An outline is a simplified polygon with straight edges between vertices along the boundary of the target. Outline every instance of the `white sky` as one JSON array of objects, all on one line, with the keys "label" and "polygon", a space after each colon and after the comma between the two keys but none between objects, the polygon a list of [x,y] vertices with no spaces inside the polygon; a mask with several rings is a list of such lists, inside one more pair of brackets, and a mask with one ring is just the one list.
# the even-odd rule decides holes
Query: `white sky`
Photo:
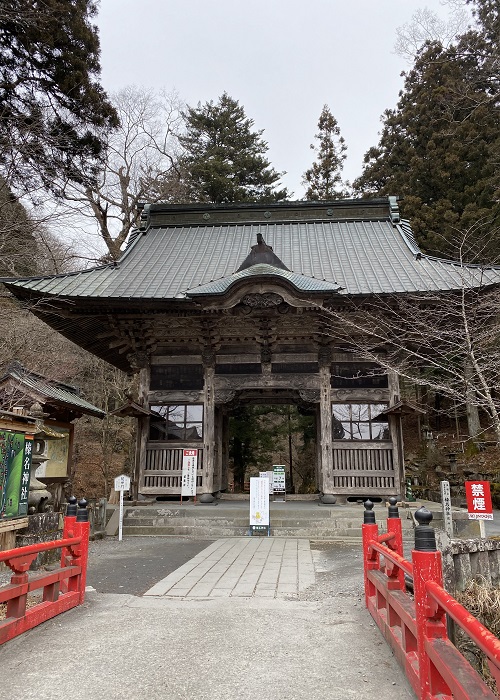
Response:
[{"label": "white sky", "polygon": [[379,141],[380,117],[384,110],[395,106],[403,81],[399,74],[408,66],[393,51],[397,27],[409,22],[417,9],[427,7],[445,18],[448,10],[437,0],[249,0],[244,3],[237,0],[101,0],[98,21],[102,52],[102,84],[111,93],[131,84],[176,92],[190,105],[217,99],[224,91],[239,101],[269,144],[269,159],[278,171],[286,171],[283,182],[299,200],[303,197],[302,174],[312,163],[314,155],[310,148],[323,104],[327,103],[337,120],[348,147],[348,157],[344,170],[345,178],[352,180],[361,173],[363,154]]}]

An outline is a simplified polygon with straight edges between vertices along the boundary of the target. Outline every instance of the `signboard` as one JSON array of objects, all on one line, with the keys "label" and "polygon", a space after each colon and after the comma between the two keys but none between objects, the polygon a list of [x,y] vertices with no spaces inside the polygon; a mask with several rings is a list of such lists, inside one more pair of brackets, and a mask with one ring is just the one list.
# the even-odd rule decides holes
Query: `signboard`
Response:
[{"label": "signboard", "polygon": [[55,425],[54,430],[65,437],[63,438],[47,440],[47,460],[45,470],[44,478],[66,477],[68,473],[68,467],[70,452],[70,429]]},{"label": "signboard", "polygon": [[268,528],[270,523],[269,516],[269,481],[267,477],[250,477],[250,527],[261,526]]},{"label": "signboard", "polygon": [[130,489],[130,478],[126,475],[122,474],[115,478],[114,483],[115,492],[116,491],[120,493],[119,516],[119,530],[118,537],[119,541],[122,541],[123,525],[123,492]]},{"label": "signboard", "polygon": [[0,430],[0,519],[22,516],[27,514],[28,506],[30,475],[33,441],[33,437],[20,433],[13,432],[6,430]]},{"label": "signboard", "polygon": [[259,472],[259,477],[262,478],[267,478],[269,482],[269,493],[271,496],[274,492],[273,485],[273,471],[266,471],[264,472]]},{"label": "signboard", "polygon": [[450,486],[448,481],[440,481],[441,489],[441,495],[443,515],[445,533],[451,538],[453,537],[453,525],[452,520],[451,497]]},{"label": "signboard", "polygon": [[25,440],[22,471],[18,507],[18,516],[27,515],[28,511],[29,486],[30,484],[30,474],[32,461],[33,445],[34,441],[32,436],[25,435]]},{"label": "signboard", "polygon": [[468,513],[468,518],[476,520],[493,520],[493,513],[490,489],[490,483],[486,481],[466,481],[465,485]]},{"label": "signboard", "polygon": [[196,496],[198,451],[198,449],[184,449],[183,452],[182,473],[181,482],[181,496]]},{"label": "signboard", "polygon": [[286,493],[285,465],[273,465],[273,489],[275,493]]},{"label": "signboard", "polygon": [[114,487],[115,491],[119,492],[128,491],[130,488],[130,478],[126,475],[122,474],[115,478],[114,483]]}]

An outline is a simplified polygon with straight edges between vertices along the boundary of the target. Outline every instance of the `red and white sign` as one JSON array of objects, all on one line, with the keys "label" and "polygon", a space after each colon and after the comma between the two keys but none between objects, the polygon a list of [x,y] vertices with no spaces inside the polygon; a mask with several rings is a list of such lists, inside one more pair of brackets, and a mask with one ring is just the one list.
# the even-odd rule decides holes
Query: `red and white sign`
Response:
[{"label": "red and white sign", "polygon": [[465,484],[468,513],[468,518],[478,520],[493,520],[493,513],[490,489],[490,483],[486,481],[466,481]]},{"label": "red and white sign", "polygon": [[182,473],[181,492],[181,496],[196,496],[198,450],[194,449],[184,449],[183,452]]}]

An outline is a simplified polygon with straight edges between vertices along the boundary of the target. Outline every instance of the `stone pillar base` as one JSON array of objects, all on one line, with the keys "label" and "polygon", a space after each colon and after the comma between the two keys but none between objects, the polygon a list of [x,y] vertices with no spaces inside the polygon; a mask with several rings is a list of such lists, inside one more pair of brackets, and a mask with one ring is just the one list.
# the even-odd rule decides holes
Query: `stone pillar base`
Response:
[{"label": "stone pillar base", "polygon": [[210,493],[204,493],[200,495],[199,499],[198,499],[200,504],[212,504],[216,502],[216,499],[214,495]]},{"label": "stone pillar base", "polygon": [[331,494],[323,494],[320,496],[320,500],[319,504],[322,505],[334,505],[336,502],[336,497]]}]

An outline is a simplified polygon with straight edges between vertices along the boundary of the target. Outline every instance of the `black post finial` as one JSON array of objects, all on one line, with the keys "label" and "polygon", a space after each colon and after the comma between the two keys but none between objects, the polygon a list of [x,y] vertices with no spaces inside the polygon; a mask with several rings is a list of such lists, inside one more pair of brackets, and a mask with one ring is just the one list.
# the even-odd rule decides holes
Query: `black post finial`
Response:
[{"label": "black post finial", "polygon": [[415,530],[415,551],[432,552],[437,550],[436,544],[435,531],[430,525],[433,518],[433,513],[423,506],[415,512],[414,516],[418,524]]},{"label": "black post finial", "polygon": [[398,518],[399,518],[399,511],[397,505],[397,498],[393,497],[391,497],[390,499],[389,497],[388,517],[389,519]]},{"label": "black post finial", "polygon": [[375,513],[373,512],[374,504],[371,500],[367,499],[364,503],[365,510],[364,513],[364,524],[375,524],[376,522],[375,517]]},{"label": "black post finial", "polygon": [[77,498],[74,496],[72,496],[68,498],[68,502],[66,510],[66,516],[76,516],[77,512]]},{"label": "black post finial", "polygon": [[89,519],[87,506],[87,502],[85,498],[82,498],[78,503],[78,507],[76,519],[76,522],[88,522]]}]

